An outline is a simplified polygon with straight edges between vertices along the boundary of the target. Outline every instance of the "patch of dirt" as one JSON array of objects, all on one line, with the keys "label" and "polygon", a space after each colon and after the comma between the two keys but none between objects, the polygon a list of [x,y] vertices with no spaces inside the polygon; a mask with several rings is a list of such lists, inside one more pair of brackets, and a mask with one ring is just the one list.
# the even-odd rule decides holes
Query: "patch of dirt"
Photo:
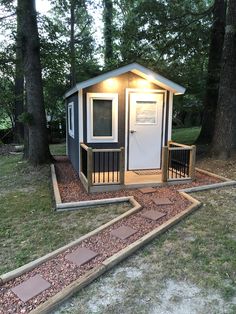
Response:
[{"label": "patch of dirt", "polygon": [[[160,285],[158,282],[153,282],[153,285],[149,288],[147,283],[146,289],[142,286],[137,287],[137,282],[145,281],[145,274],[149,269],[133,267],[118,266],[117,269],[108,274],[105,278],[96,281],[91,288],[84,290],[80,298],[75,297],[64,303],[63,307],[54,311],[54,314],[76,313],[91,314],[95,313],[104,314],[112,313],[116,314],[121,313],[131,314],[135,313],[160,314],[198,314],[213,313],[222,314],[229,313],[232,305],[236,304],[236,299],[230,303],[225,301],[216,291],[209,289],[204,289],[185,281],[180,281],[169,279]],[[126,303],[126,299],[130,299],[130,303]],[[76,311],[80,308],[80,312]]]},{"label": "patch of dirt", "polygon": [[202,168],[209,171],[225,177],[227,177],[231,179],[236,179],[236,153],[234,153],[232,157],[230,159],[226,160],[222,160],[211,158],[201,158],[197,159],[197,167]]},{"label": "patch of dirt", "polygon": [[183,281],[177,282],[179,281],[169,280],[166,283],[166,287],[161,291],[159,298],[162,300],[156,304],[153,304],[149,314],[185,314],[216,313],[220,314],[227,313],[229,309],[226,303],[219,294],[214,291],[207,291],[196,286]]}]

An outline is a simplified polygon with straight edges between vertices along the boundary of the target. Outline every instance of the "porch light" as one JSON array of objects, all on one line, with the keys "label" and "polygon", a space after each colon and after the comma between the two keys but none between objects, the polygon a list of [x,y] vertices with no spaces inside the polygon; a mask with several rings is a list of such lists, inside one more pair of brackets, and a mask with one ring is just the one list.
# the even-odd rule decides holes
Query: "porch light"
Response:
[{"label": "porch light", "polygon": [[108,79],[104,81],[105,85],[109,88],[117,88],[118,87],[118,83],[116,79],[115,78],[112,78]]},{"label": "porch light", "polygon": [[150,88],[150,84],[149,80],[141,79],[137,79],[136,81],[136,85],[140,88]]}]

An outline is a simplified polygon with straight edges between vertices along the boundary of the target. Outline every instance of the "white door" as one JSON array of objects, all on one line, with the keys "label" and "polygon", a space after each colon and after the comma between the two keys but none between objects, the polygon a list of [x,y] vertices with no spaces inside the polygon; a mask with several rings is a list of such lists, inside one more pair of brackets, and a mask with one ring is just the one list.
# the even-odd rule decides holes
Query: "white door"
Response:
[{"label": "white door", "polygon": [[162,140],[162,116],[164,97],[164,93],[152,93],[148,94],[142,93],[130,93],[130,110],[129,133],[129,170],[140,169],[151,169],[160,168]]}]

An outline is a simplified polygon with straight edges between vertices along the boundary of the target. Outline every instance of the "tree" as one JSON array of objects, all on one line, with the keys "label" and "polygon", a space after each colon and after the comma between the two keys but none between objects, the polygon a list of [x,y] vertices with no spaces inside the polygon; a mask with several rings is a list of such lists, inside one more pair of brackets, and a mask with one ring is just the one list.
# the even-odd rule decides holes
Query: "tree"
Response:
[{"label": "tree", "polygon": [[201,131],[197,141],[202,144],[211,143],[213,137],[215,125],[216,111],[217,105],[220,74],[222,54],[223,44],[224,40],[225,22],[225,10],[226,8],[224,0],[215,0],[213,12],[213,22],[211,32],[211,36],[209,53],[208,70],[205,95],[204,102],[204,109],[203,114]]},{"label": "tree", "polygon": [[111,64],[113,60],[113,5],[112,0],[103,0],[103,4],[104,8],[103,10],[104,30],[104,36],[105,48],[104,59],[106,67],[109,67]]},{"label": "tree", "polygon": [[24,84],[23,63],[22,44],[20,31],[19,14],[17,14],[17,23],[16,44],[15,69],[15,91],[14,112],[14,137],[16,142],[20,143],[23,141],[24,135],[24,127],[23,123],[19,121],[20,114],[21,115],[24,111]]},{"label": "tree", "polygon": [[17,12],[19,19],[21,38],[23,50],[23,64],[26,87],[27,110],[27,114],[24,121],[28,123],[28,143],[29,141],[28,160],[35,165],[49,162],[51,156],[49,151],[48,138],[46,124],[46,119],[44,105],[42,79],[40,57],[40,48],[37,23],[37,17],[35,7],[35,0],[18,0],[18,8]]},{"label": "tree", "polygon": [[212,22],[212,1],[196,0],[157,1],[152,0],[116,0],[117,5],[114,5],[115,45],[114,53],[117,59],[124,63],[130,63],[136,61],[142,63],[163,75],[185,86],[187,90],[186,95],[175,98],[175,117],[178,121],[183,118],[189,124],[195,117],[197,112],[198,120],[195,122],[200,121],[200,116],[202,112],[202,104],[204,96],[205,82],[207,71],[207,67],[210,29]]},{"label": "tree", "polygon": [[76,4],[75,0],[70,0],[70,85],[71,87],[75,85],[76,83],[76,75],[75,52],[75,12]]},{"label": "tree", "polygon": [[[64,72],[64,80],[66,77],[66,88],[67,88],[75,84],[76,82],[84,80],[96,74],[97,74],[99,67],[95,58],[96,50],[94,43],[94,39],[92,35],[92,19],[88,11],[89,0],[66,0],[56,1],[52,0],[53,12],[49,18],[50,27],[49,31],[44,39],[44,44],[48,45],[48,37],[51,38],[56,31],[59,40],[57,40],[59,45],[57,50],[60,50],[59,57],[63,54],[64,62],[63,60]],[[55,45],[55,40],[49,44]],[[56,54],[55,55],[55,60],[59,60]],[[70,68],[70,72],[68,76],[68,66]],[[44,60],[42,60],[44,65]]]},{"label": "tree", "polygon": [[234,144],[234,136],[236,133],[236,4],[235,0],[228,0],[226,15],[226,23],[223,50],[219,92],[216,116],[215,128],[212,146],[212,153],[218,157],[224,159],[226,159],[230,157]]}]

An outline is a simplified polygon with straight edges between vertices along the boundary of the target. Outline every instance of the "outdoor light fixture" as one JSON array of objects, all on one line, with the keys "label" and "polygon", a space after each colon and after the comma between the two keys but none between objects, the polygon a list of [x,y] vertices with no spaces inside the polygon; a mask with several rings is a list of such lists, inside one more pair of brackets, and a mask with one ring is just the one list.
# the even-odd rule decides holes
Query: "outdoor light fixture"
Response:
[{"label": "outdoor light fixture", "polygon": [[149,88],[150,86],[150,84],[148,80],[142,79],[137,79],[136,81],[136,85],[140,87],[141,88]]},{"label": "outdoor light fixture", "polygon": [[116,79],[112,78],[105,80],[104,82],[108,88],[116,88],[118,85],[118,83]]}]

